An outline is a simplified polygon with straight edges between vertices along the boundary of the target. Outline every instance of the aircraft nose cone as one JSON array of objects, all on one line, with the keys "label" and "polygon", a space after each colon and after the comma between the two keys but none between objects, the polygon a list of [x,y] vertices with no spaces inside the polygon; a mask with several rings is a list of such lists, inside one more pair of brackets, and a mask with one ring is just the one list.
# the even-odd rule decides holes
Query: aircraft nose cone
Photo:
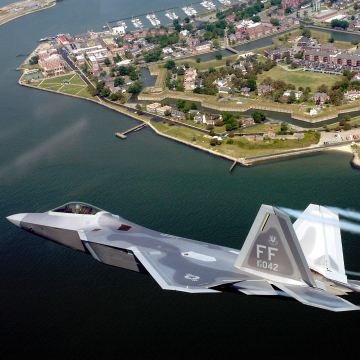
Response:
[{"label": "aircraft nose cone", "polygon": [[20,227],[20,223],[22,220],[27,214],[28,213],[21,213],[19,214],[15,214],[7,217],[7,221],[8,220],[11,222],[15,225],[19,227]]}]

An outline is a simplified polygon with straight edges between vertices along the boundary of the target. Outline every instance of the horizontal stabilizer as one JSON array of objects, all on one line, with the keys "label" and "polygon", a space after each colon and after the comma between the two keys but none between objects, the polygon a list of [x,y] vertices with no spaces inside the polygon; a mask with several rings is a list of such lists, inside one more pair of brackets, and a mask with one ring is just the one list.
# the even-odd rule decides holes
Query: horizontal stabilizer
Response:
[{"label": "horizontal stabilizer", "polygon": [[333,212],[326,208],[318,205],[310,204],[302,214],[295,222],[293,226],[305,256],[310,268],[321,274],[327,278],[333,280],[346,284],[348,279],[345,273],[343,254],[338,213]]},{"label": "horizontal stabilizer", "polygon": [[302,287],[289,285],[285,285],[277,283],[273,284],[286,293],[302,303],[306,305],[312,306],[336,312],[356,310],[360,310],[357,306],[341,298],[324,291],[320,289],[306,286]]},{"label": "horizontal stabilizer", "polygon": [[271,285],[270,285],[268,281],[264,280],[246,280],[248,281],[243,281],[232,285],[232,287],[238,290],[247,295],[258,295],[273,296],[278,295]]}]

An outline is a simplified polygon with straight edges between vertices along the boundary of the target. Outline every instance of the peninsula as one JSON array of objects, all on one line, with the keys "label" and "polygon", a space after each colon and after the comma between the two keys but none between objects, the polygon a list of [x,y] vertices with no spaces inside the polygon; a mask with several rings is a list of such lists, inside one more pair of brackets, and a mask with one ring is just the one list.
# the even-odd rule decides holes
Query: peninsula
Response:
[{"label": "peninsula", "polygon": [[[106,24],[106,30],[96,33],[92,31],[77,35],[61,34],[39,45],[20,67],[24,72],[18,83],[26,86],[91,100],[149,124],[158,134],[246,165],[276,155],[292,155],[306,150],[315,151],[342,142],[358,140],[358,119],[348,115],[360,110],[360,78],[357,74],[360,69],[360,56],[355,43],[332,41],[329,34],[308,28],[301,24],[294,9],[272,9],[258,3],[252,6],[235,5],[206,18],[187,16],[182,20],[176,17],[169,26],[157,24],[155,15],[145,17],[158,25],[144,30],[138,18],[132,19],[133,25],[140,30],[127,31],[126,19]],[[245,52],[234,48],[237,43],[254,41],[273,34],[273,45]],[[151,75],[157,75],[155,85],[147,86],[141,76],[141,68],[148,68]],[[277,112],[298,121],[298,127],[276,119]],[[306,123],[318,123],[321,131],[303,130]],[[348,131],[345,136],[329,135],[332,131]],[[260,15],[247,19],[249,9],[256,11]],[[213,54],[213,60],[202,61],[203,54]],[[343,118],[334,128],[322,123],[337,123],[339,115]],[[221,49],[225,49],[234,55],[222,56]],[[129,97],[136,97],[136,103],[127,103]]]},{"label": "peninsula", "polygon": [[10,21],[22,16],[38,11],[47,9],[56,5],[57,0],[25,0],[13,3],[0,8],[0,26]]}]

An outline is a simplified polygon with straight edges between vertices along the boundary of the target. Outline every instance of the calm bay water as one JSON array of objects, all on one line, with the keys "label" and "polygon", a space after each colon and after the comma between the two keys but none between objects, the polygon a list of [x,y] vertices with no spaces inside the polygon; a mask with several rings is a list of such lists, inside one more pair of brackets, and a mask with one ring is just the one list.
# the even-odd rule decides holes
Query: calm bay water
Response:
[{"label": "calm bay water", "polygon": [[[355,355],[357,348],[359,313],[336,314],[305,306],[297,302],[229,294],[193,295],[162,290],[151,277],[100,264],[88,256],[49,242],[24,232],[6,221],[5,216],[16,213],[45,211],[66,202],[78,199],[98,206],[145,226],[168,233],[232,247],[241,248],[261,203],[303,209],[311,202],[360,210],[359,172],[350,167],[350,155],[334,152],[267,164],[250,168],[237,168],[229,175],[230,162],[203,153],[158,136],[149,129],[130,134],[125,141],[114,138],[114,132],[126,130],[137,123],[133,120],[90,102],[21,87],[17,83],[19,73],[13,71],[21,62],[16,53],[32,51],[38,38],[63,32],[79,33],[91,28],[95,30],[121,10],[126,17],[136,13],[176,6],[176,1],[145,2],[65,0],[52,9],[23,17],[0,27],[0,61],[2,68],[0,94],[0,193],[1,197],[0,220],[0,310],[1,314],[0,351],[2,358],[126,358],[221,358],[225,357],[268,358],[312,358]],[[360,272],[360,244],[358,235],[342,232],[346,269]],[[360,305],[360,298],[350,295],[348,299]]]}]

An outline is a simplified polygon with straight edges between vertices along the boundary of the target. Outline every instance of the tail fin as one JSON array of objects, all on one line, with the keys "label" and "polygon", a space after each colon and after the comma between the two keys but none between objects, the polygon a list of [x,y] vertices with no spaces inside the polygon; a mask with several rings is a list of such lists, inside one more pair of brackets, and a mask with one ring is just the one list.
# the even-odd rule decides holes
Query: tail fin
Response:
[{"label": "tail fin", "polygon": [[308,265],[290,220],[289,215],[272,206],[262,205],[247,237],[240,253],[235,263],[235,267],[254,274],[271,281],[292,285],[301,285],[305,282],[307,285],[317,287]]},{"label": "tail fin", "polygon": [[310,204],[301,216],[294,222],[294,229],[298,238],[303,251],[310,268],[316,271],[329,279],[341,282],[347,284],[347,279],[345,272],[343,254],[338,214],[333,212],[326,208],[318,205]]}]

